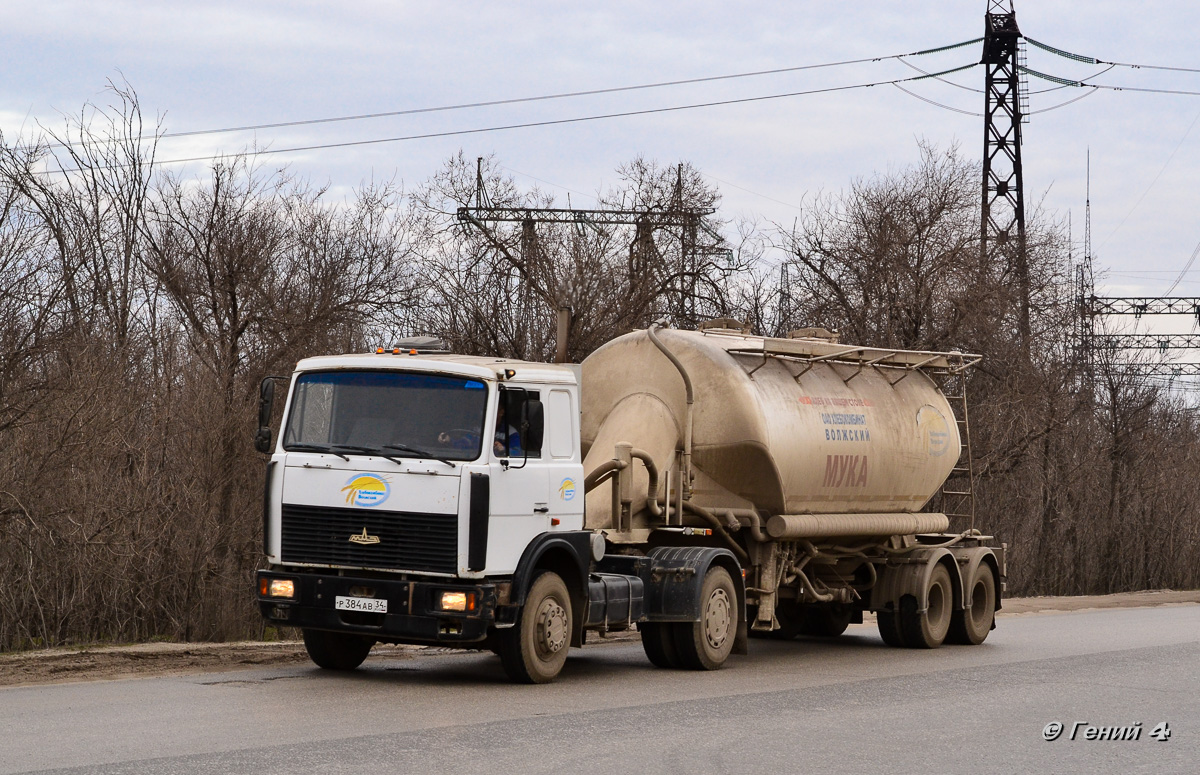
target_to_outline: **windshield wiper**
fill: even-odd
[[[420,457],[436,459],[449,465],[455,467],[454,463],[446,459],[434,455],[424,450],[401,444],[394,444],[382,445],[382,448],[357,445],[338,444],[333,446],[339,449],[348,450],[382,457],[399,465],[403,462],[399,457],[385,453],[383,449],[392,449],[404,452],[408,452]]]
[[[417,448],[402,444],[388,444],[382,446],[386,449],[391,449],[404,452],[409,452],[417,455],[421,457],[431,458],[447,464],[453,468],[456,467],[454,463],[448,459],[440,456],[435,455],[427,451]]]
[[[285,442],[284,447],[285,451],[314,451],[337,456],[345,460],[349,461],[349,457],[332,449],[332,445],[311,443],[293,442]]]
[[[380,448],[357,445],[338,444],[333,446],[339,449],[348,450],[381,457],[399,465],[404,462],[397,457],[386,454]]]

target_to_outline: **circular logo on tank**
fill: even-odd
[[[932,457],[940,457],[948,452],[951,445],[950,441],[951,437],[949,425],[944,415],[933,406],[925,405],[917,412],[917,426],[927,453]]]

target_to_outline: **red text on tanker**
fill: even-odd
[[[868,464],[866,455],[827,455],[827,460],[823,487],[866,487],[868,474]]]

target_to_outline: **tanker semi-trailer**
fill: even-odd
[[[256,447],[271,456],[266,473],[263,544],[269,567],[257,574],[258,602],[268,622],[301,628],[310,658],[324,669],[355,669],[378,641],[494,650],[512,680],[539,683],[556,678],[571,646],[582,646],[589,634],[638,628],[648,659],[664,668],[717,669],[734,653],[746,653],[750,636],[838,635],[870,610],[886,644],[931,649],[945,642],[979,644],[993,627],[1005,580],[1005,550],[974,529],[965,399],[957,414],[938,383],[962,384],[978,356],[856,347],[812,329],[785,340],[753,336],[724,319],[691,332],[654,326],[612,340],[577,366],[449,354],[416,342],[377,353],[304,359],[293,372],[278,441],[269,428],[275,382],[263,380]],[[966,506],[923,511],[933,501]]]

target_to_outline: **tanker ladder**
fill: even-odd
[[[940,389],[952,408],[962,443],[959,459],[940,489],[940,511],[950,518],[953,532],[974,531],[975,523],[974,466],[969,421],[967,394],[967,369],[957,369],[944,373]]]

